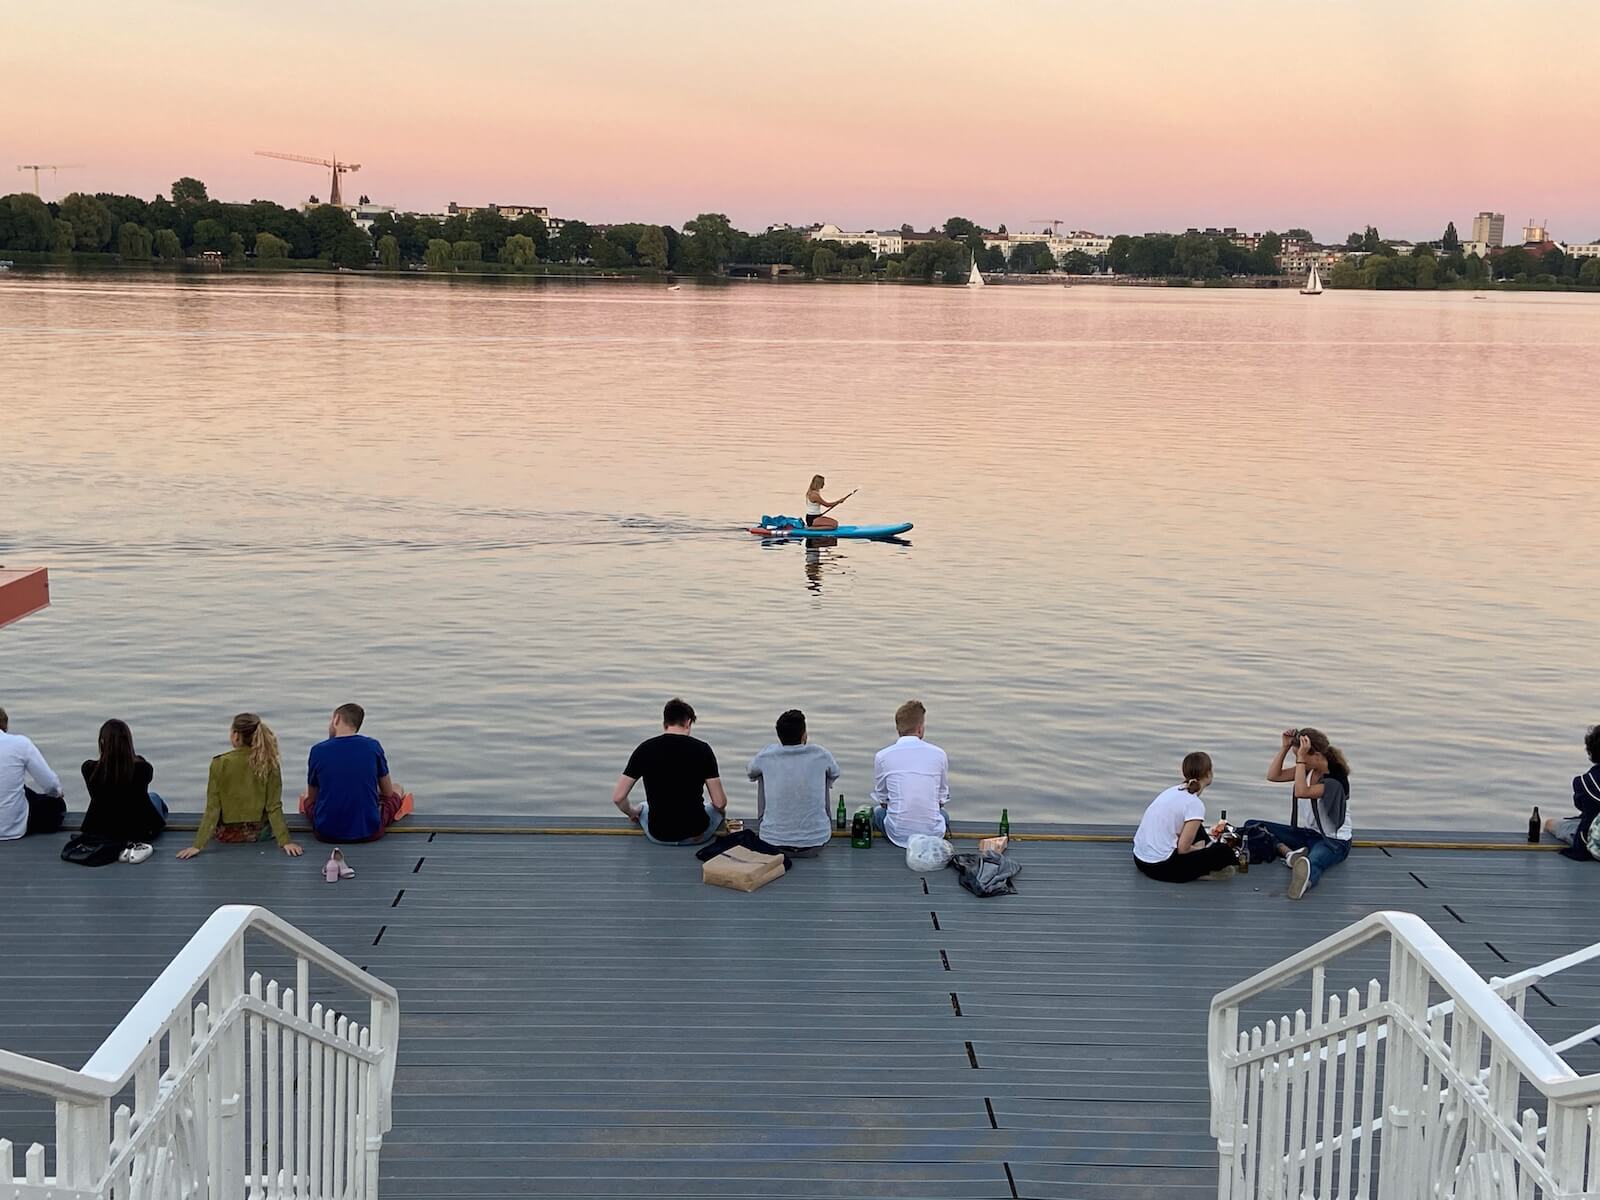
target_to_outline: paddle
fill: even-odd
[[[831,507],[835,508],[841,505],[859,491],[859,489],[852,489],[852,491],[848,493]]]

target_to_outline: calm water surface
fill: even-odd
[[[45,277],[15,273],[0,280],[0,561],[51,567],[54,606],[0,633],[0,701],[71,781],[103,717],[126,717],[175,807],[196,808],[234,711],[259,709],[281,733],[291,785],[334,703],[361,700],[403,783],[432,811],[604,815],[615,774],[674,692],[696,704],[738,809],[754,810],[742,769],[784,707],[801,706],[842,765],[847,798],[863,797],[898,701],[915,694],[930,705],[930,735],[950,751],[957,817],[1128,821],[1194,747],[1211,751],[1219,774],[1209,802],[1236,817],[1285,811],[1285,789],[1259,783],[1285,724],[1321,725],[1351,758],[1357,826],[1523,828],[1531,803],[1563,811],[1586,725],[1597,720],[1600,297],[1250,293],[1026,287],[956,290],[853,287],[518,285],[340,278]],[[815,471],[835,494],[859,486],[841,518],[915,521],[908,545],[766,546],[741,529],[761,513],[796,512]]]

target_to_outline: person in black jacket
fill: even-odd
[[[113,719],[105,722],[99,732],[99,758],[83,761],[81,771],[89,794],[89,804],[82,823],[82,837],[127,844],[149,842],[165,828],[166,806],[158,794],[150,790],[154,769],[143,757],[136,754],[130,728],[124,721]]]
[[[1592,765],[1588,771],[1575,777],[1572,782],[1572,800],[1577,816],[1563,818],[1546,818],[1543,829],[1553,837],[1569,845],[1563,853],[1570,857],[1581,860],[1593,860],[1594,856],[1587,847],[1590,829],[1600,810],[1600,725],[1589,727],[1585,739],[1585,747]]]

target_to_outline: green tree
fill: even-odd
[[[1068,274],[1075,275],[1087,275],[1094,272],[1094,260],[1086,253],[1080,250],[1071,250],[1061,258],[1061,269]]]
[[[512,234],[506,240],[499,252],[499,262],[518,268],[529,266],[537,261],[537,252],[535,243],[531,236],[523,234]]]
[[[141,225],[128,221],[122,223],[118,230],[117,245],[117,252],[124,260],[149,260],[153,246],[153,239],[150,231]]]
[[[1519,275],[1529,272],[1533,266],[1532,255],[1519,246],[1504,249],[1500,254],[1491,260],[1491,264],[1497,277],[1503,279],[1514,279]]]
[[[1116,274],[1127,273],[1129,261],[1135,240],[1131,235],[1116,235],[1112,240],[1106,254],[1108,267]]]
[[[1413,255],[1415,287],[1419,289],[1431,289],[1437,287],[1437,281],[1439,270],[1439,261],[1432,253],[1425,255]]]
[[[129,222],[150,228],[149,204],[136,196],[107,193],[97,193],[95,198],[105,204],[112,214],[114,222],[119,230],[122,224]]]
[[[154,249],[158,258],[167,261],[171,261],[182,257],[183,250],[181,241],[175,231],[169,228],[164,228],[157,231],[154,236]]]
[[[263,231],[256,234],[255,245],[255,256],[260,261],[274,261],[286,259],[291,248],[286,240],[272,233]]]
[[[470,240],[460,240],[451,244],[451,257],[453,261],[459,263],[478,262],[482,260],[483,256],[481,244]]]
[[[1285,239],[1296,241],[1307,244],[1314,244],[1314,239],[1310,231],[1304,228],[1295,227],[1288,230],[1283,235]]]
[[[1467,256],[1464,262],[1463,277],[1470,283],[1475,285],[1485,283],[1489,276],[1488,264],[1476,252]]]
[[[987,272],[1000,273],[1005,271],[1007,265],[1006,254],[998,246],[984,246],[977,256],[977,260],[980,272]]]
[[[550,255],[554,260],[564,262],[577,262],[589,257],[595,237],[592,227],[583,221],[571,220],[565,222],[560,230],[550,242]]]
[[[1335,288],[1361,288],[1367,286],[1362,270],[1352,258],[1345,258],[1336,263],[1328,278],[1328,285]]]
[[[1592,257],[1583,262],[1578,275],[1578,282],[1585,286],[1600,286],[1600,257]]]
[[[1386,246],[1375,226],[1367,225],[1362,236],[1360,248],[1365,252],[1371,254],[1381,254],[1385,251]]]
[[[838,270],[838,257],[832,249],[825,245],[815,250],[812,257],[810,269],[813,276],[822,277],[833,274]]]
[[[590,251],[590,259],[596,267],[610,270],[626,268],[633,266],[633,257],[627,247],[623,238],[614,236],[609,232],[604,235],[594,237],[591,242]]]
[[[970,271],[968,250],[962,243],[946,238],[941,238],[934,241],[917,243],[904,259],[903,274],[907,277],[931,281],[937,276],[947,282],[965,282]]]
[[[664,231],[659,226],[648,226],[640,233],[636,252],[641,264],[663,270],[668,264],[668,247]]]
[[[1186,234],[1177,240],[1173,261],[1174,273],[1193,279],[1204,279],[1219,274],[1219,251],[1214,239],[1202,235]]]
[[[1559,278],[1566,273],[1567,257],[1563,251],[1558,248],[1552,248],[1541,256],[1539,263],[1540,268],[1543,272]]]
[[[726,215],[718,213],[703,213],[683,226],[684,238],[680,245],[680,262],[684,269],[702,274],[717,273],[732,257],[735,231]]]
[[[497,259],[506,240],[513,232],[511,223],[496,210],[485,208],[475,211],[468,221],[467,238],[480,243],[484,259]]]
[[[1007,262],[1008,271],[1019,274],[1029,274],[1053,271],[1056,266],[1055,258],[1044,242],[1024,242],[1013,247]]]
[[[511,232],[533,239],[533,252],[542,259],[550,253],[550,228],[544,223],[544,219],[536,213],[524,213],[511,223]]]
[[[442,270],[451,268],[453,264],[451,243],[442,238],[432,238],[427,242],[424,255],[424,263],[429,270]]]
[[[385,234],[379,238],[376,244],[378,258],[382,267],[387,270],[397,270],[401,263],[401,252],[399,240],[392,234]]]
[[[173,183],[171,187],[172,202],[176,205],[181,205],[206,201],[208,198],[206,186],[200,180],[190,177],[183,177]]]
[[[230,260],[236,263],[243,263],[246,257],[245,244],[242,234],[236,231],[229,234],[229,248],[228,253]]]
[[[60,254],[70,254],[74,248],[76,236],[72,222],[57,216],[53,221],[54,231],[50,248],[53,253]]]
[[[49,209],[40,198],[30,193],[17,193],[6,196],[0,204],[0,226],[4,235],[0,242],[0,247],[13,250],[43,252],[51,249],[56,237],[55,220]]]
[[[215,251],[219,252],[225,250],[229,243],[229,231],[221,222],[210,218],[205,218],[195,223],[191,235],[191,246],[198,252]]]
[[[963,241],[975,236],[981,236],[984,231],[979,225],[964,217],[953,216],[944,223],[943,230],[945,237],[958,241]]]
[[[117,227],[110,209],[96,197],[80,193],[71,193],[59,205],[59,218],[69,221],[74,231],[74,248],[81,251],[94,252],[103,250],[110,244]]]
[[[1442,253],[1448,256],[1458,253],[1460,248],[1460,241],[1458,233],[1453,221],[1448,222],[1441,240],[1440,246]]]
[[[1261,236],[1258,245],[1258,250],[1274,258],[1282,252],[1282,237],[1275,232],[1269,230]]]

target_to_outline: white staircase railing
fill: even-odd
[[[7,1200],[307,1200],[364,1200],[377,1196],[382,1136],[389,1130],[399,1024],[396,990],[260,907],[226,906],[206,921],[80,1071],[0,1050],[0,1088],[49,1098],[55,1106],[54,1172],[48,1175],[46,1148],[36,1142],[27,1151],[18,1177],[11,1141],[0,1139],[0,1196]],[[292,954],[295,972],[292,989],[246,973],[246,935],[260,935]],[[312,969],[369,1005],[364,1023],[310,998]]]
[[[1384,1200],[1544,1200],[1600,1194],[1600,1075],[1578,1075],[1560,1054],[1586,1038],[1584,1034],[1551,1046],[1523,1019],[1525,991],[1542,979],[1600,956],[1600,945],[1504,980],[1485,981],[1422,920],[1412,914],[1380,911],[1215,997],[1209,1015],[1211,1129],[1219,1150],[1218,1196],[1224,1200],[1309,1197]],[[1352,951],[1387,942],[1387,986],[1374,979],[1343,994],[1327,994],[1327,971]],[[1309,1008],[1242,1029],[1240,1009],[1310,975]]]

